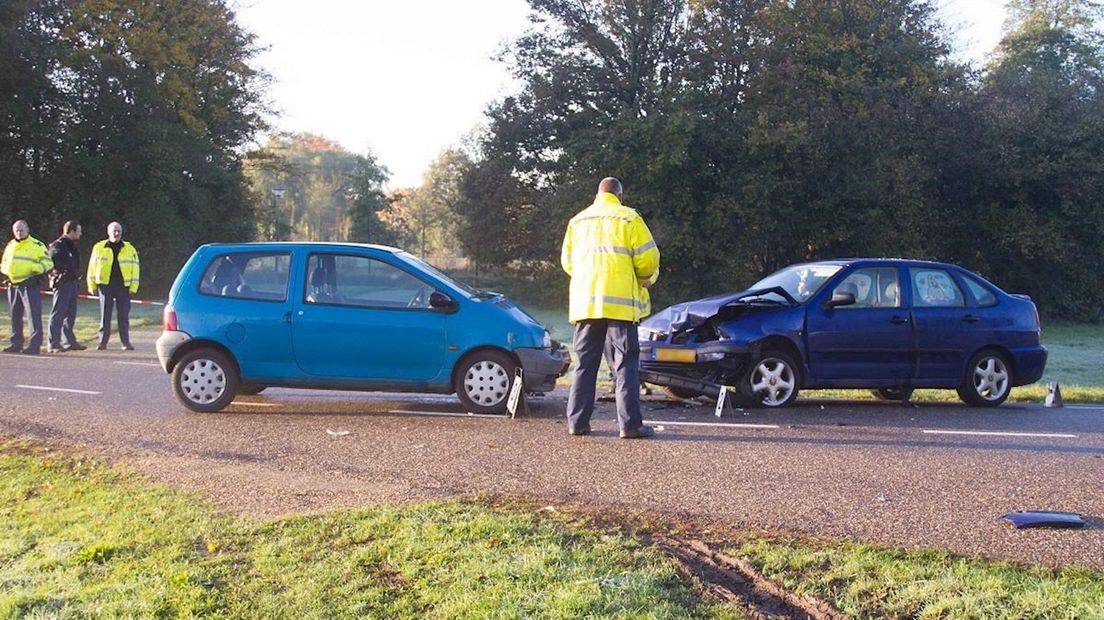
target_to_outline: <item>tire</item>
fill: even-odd
[[[257,395],[264,391],[269,386],[254,384],[240,384],[237,391],[237,394],[242,395]]]
[[[463,358],[454,376],[454,389],[460,401],[469,412],[487,414],[506,414],[509,393],[517,365],[512,356],[497,350],[482,350]]]
[[[962,401],[971,406],[978,407],[996,407],[1003,403],[1010,393],[1014,378],[1008,359],[1001,353],[991,350],[984,350],[975,354],[967,364],[962,383],[956,390]]]
[[[177,362],[172,373],[172,385],[174,394],[179,402],[189,409],[196,412],[216,412],[222,410],[232,402],[237,393],[239,382],[236,368],[226,355],[214,349],[204,348],[190,352]]]
[[[664,392],[673,398],[683,400],[693,399],[702,395],[702,392],[686,388],[667,386],[663,386],[662,388]]]
[[[765,350],[749,367],[740,380],[738,388],[745,402],[750,406],[757,407],[778,408],[787,406],[795,400],[799,391],[800,377],[798,367],[788,355],[777,351]]]
[[[897,401],[903,403],[907,403],[911,397],[913,390],[912,388],[890,387],[892,388],[882,388],[872,389],[871,392],[878,400],[889,401]]]

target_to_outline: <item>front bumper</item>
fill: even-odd
[[[548,392],[554,389],[557,378],[564,375],[570,365],[570,359],[565,348],[555,346],[551,349],[520,348],[513,351],[521,362],[524,373],[524,384],[527,392]]]
[[[163,331],[162,335],[156,341],[155,346],[160,364],[164,370],[168,373],[172,370],[170,364],[174,354],[179,348],[191,340],[190,334],[180,331]]]

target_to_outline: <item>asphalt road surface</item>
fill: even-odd
[[[530,415],[516,419],[465,414],[453,396],[389,394],[270,389],[258,396],[242,397],[220,414],[195,414],[176,403],[153,350],[154,331],[135,333],[136,352],[111,350],[39,356],[0,355],[0,435],[44,439],[88,446],[121,459],[160,480],[203,493],[226,508],[259,516],[487,493],[536,497],[542,502],[637,511],[755,530],[820,535],[909,548],[932,548],[1047,565],[1082,564],[1104,570],[1104,406],[1067,406],[1061,409],[1011,403],[991,411],[947,404],[893,405],[865,402],[803,400],[784,411],[748,410],[716,418],[712,407],[650,397],[645,400],[645,420],[661,429],[653,440],[618,440],[612,402],[599,403],[590,437],[569,436],[562,416],[566,394],[559,391],[531,401]],[[1081,513],[1089,525],[1077,530],[1016,530],[997,516],[1019,510],[1049,510]]]

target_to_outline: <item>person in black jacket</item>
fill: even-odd
[[[63,235],[49,245],[49,253],[54,262],[54,269],[50,272],[49,283],[54,292],[53,303],[49,321],[49,336],[47,352],[58,353],[65,351],[77,351],[87,349],[78,342],[73,330],[75,324],[77,311],[77,281],[81,274],[79,250],[76,242],[80,239],[82,232],[80,223],[75,220],[68,220],[63,227]],[[68,344],[63,347],[61,343],[63,334]]]

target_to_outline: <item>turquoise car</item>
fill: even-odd
[[[412,255],[395,248],[364,244],[275,242],[205,245],[197,249],[176,277],[164,313],[163,332],[156,344],[160,364],[170,376],[175,397],[188,409],[201,412],[221,411],[239,394],[255,394],[270,386],[316,389],[456,393],[463,406],[472,413],[505,413],[516,370],[521,368],[525,392],[550,392],[570,364],[566,351],[540,323],[504,295],[476,290],[455,280]]]

